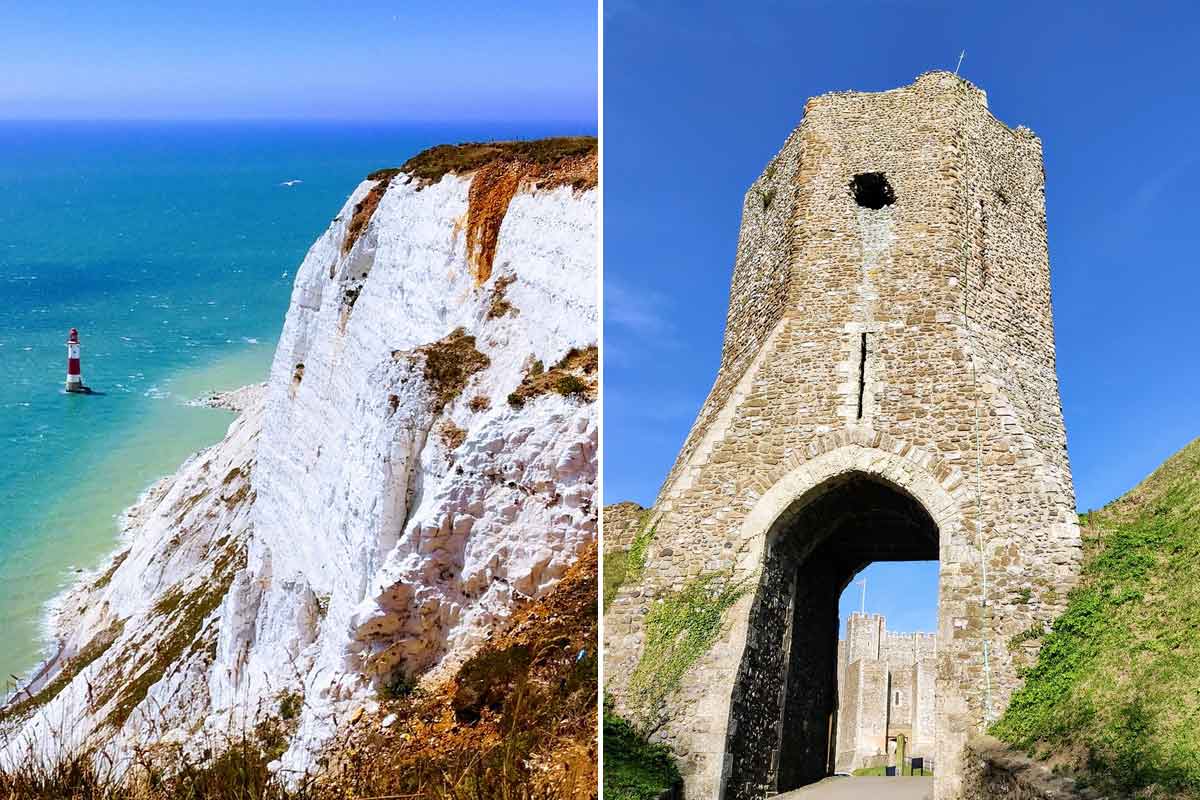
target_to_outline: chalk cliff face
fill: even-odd
[[[55,624],[61,652],[0,716],[8,733],[0,760],[11,761],[80,746],[104,748],[118,758],[152,741],[193,744],[278,708],[283,693],[303,695],[302,709],[282,769],[311,771],[322,743],[383,685],[440,677],[457,665],[522,603],[547,593],[596,533],[596,206],[594,154],[568,157],[553,176],[513,159],[431,178],[389,173],[360,185],[300,267],[268,383],[236,397],[241,410],[225,438],[148,491],[124,520],[128,546],[105,571],[63,597]]]

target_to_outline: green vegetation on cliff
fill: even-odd
[[[991,728],[994,735],[1037,756],[1078,771],[1100,788],[1147,797],[1200,798],[1200,442],[1192,442],[1121,499],[1081,517],[1086,553],[1082,578],[1069,597],[1068,607],[1046,636],[1037,663],[1027,672],[1025,686],[1015,694],[1005,715]]]

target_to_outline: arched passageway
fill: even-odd
[[[746,646],[733,691],[727,739],[727,771],[723,796],[729,800],[764,796],[766,792],[791,790],[824,778],[832,772],[836,735],[838,603],[841,593],[859,571],[874,561],[938,560],[939,534],[936,523],[920,502],[894,484],[862,472],[849,472],[829,479],[790,504],[769,529],[762,571],[751,610]]]

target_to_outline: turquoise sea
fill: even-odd
[[[359,125],[316,123],[0,123],[0,469],[0,683],[35,666],[44,647],[41,625],[46,603],[69,584],[78,570],[95,568],[116,545],[118,517],[152,481],[175,470],[188,454],[219,440],[233,418],[226,412],[189,406],[187,401],[211,389],[231,388],[265,379],[298,264],[362,177],[375,168],[398,165],[424,147],[443,142],[594,132],[587,126],[569,124]],[[71,326],[80,330],[83,379],[98,395],[64,394],[65,340]]]

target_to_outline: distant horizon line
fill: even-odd
[[[376,125],[380,124],[427,125],[529,125],[582,126],[592,131],[598,130],[598,121],[594,118],[585,120],[565,118],[495,119],[432,119],[285,117],[197,117],[164,118],[142,117],[116,118],[0,117],[0,124],[120,124],[141,123],[164,124],[204,123],[215,124],[247,123],[264,124],[283,123]]]

